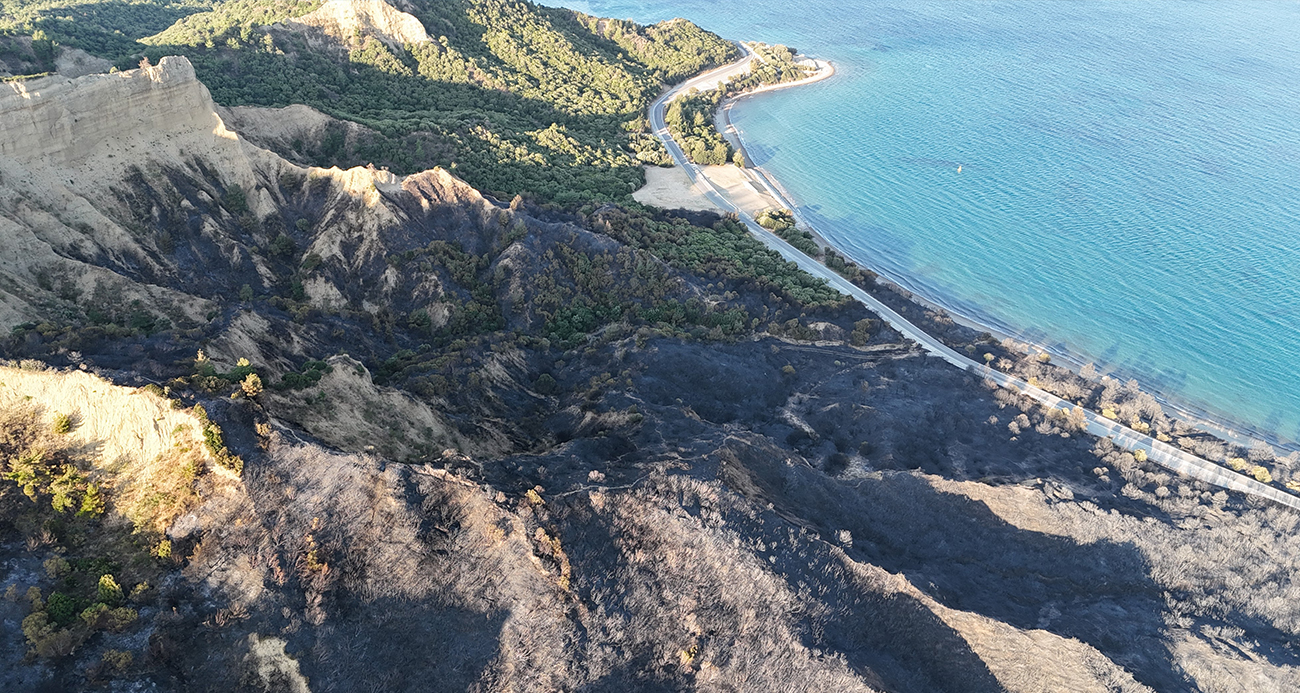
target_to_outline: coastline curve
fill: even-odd
[[[699,89],[720,74],[746,67],[758,56],[741,42],[740,45],[747,55],[734,63],[687,80],[665,91],[649,107],[649,117],[652,131],[691,180],[718,207],[736,215],[753,236],[787,260],[842,293],[859,301],[906,338],[917,343],[924,351],[955,366],[1036,401],[1044,406],[1069,413],[1079,409],[1090,434],[1108,438],[1121,448],[1131,452],[1143,451],[1150,461],[1171,470],[1214,486],[1240,492],[1300,510],[1300,497],[1249,478],[1132,429],[1091,410],[1083,409],[1016,377],[975,362],[952,349],[832,270],[762,227],[722,191],[712,184],[686,156],[669,131],[665,119],[666,105],[690,89]],[[793,212],[797,221],[812,229],[788,197],[760,167],[752,167],[773,197]],[[771,86],[782,87],[800,86],[809,82],[803,80]],[[754,94],[758,90],[735,97],[737,99]]]

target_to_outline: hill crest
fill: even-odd
[[[399,48],[405,45],[428,43],[431,39],[419,19],[394,7],[383,0],[328,0],[319,8],[303,16],[287,20],[285,24],[315,27],[342,43],[350,43],[358,36],[373,36],[391,47]]]

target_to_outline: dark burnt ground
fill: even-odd
[[[1190,685],[1166,647],[1173,594],[1153,579],[1153,568],[1142,551],[1128,542],[1104,540],[1092,543],[1020,529],[993,515],[983,503],[941,492],[913,471],[956,480],[1039,488],[1057,503],[1089,503],[1095,510],[1172,524],[1181,520],[1156,501],[1154,481],[1141,492],[1119,492],[1134,485],[1113,469],[1100,477],[1096,470],[1107,467],[1096,441],[987,386],[977,378],[902,346],[819,346],[766,338],[726,344],[695,344],[657,339],[644,349],[613,347],[604,355],[632,373],[632,383],[565,412],[572,418],[619,414],[634,406],[642,420],[584,434],[545,454],[510,457],[483,467],[487,483],[517,493],[540,487],[567,515],[571,496],[579,508],[588,489],[652,484],[659,473],[720,481],[759,510],[737,530],[749,541],[783,531],[812,532],[824,548],[840,529],[852,532],[851,558],[905,576],[930,597],[951,608],[978,613],[1022,629],[1039,628],[1089,644],[1156,690],[1175,690]],[[839,615],[810,628],[809,646],[840,652],[894,690],[998,690],[997,685],[960,637],[905,597],[873,595],[867,607],[841,582],[828,580],[807,549],[773,554],[773,566],[793,584],[825,585]],[[1250,609],[1229,608],[1202,621],[1246,628],[1276,663],[1296,664],[1288,633],[1253,616]],[[593,551],[590,580],[608,572],[597,529],[582,526],[578,509],[571,525],[560,524],[565,537],[575,532],[583,549]],[[1234,497],[1225,508],[1241,512],[1251,505]],[[1008,428],[1022,414],[1030,422],[1016,434]],[[1160,470],[1136,464],[1150,478]],[[1208,487],[1190,484],[1209,501]]]

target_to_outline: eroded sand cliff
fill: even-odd
[[[349,43],[359,36],[373,36],[393,47],[426,43],[431,40],[424,27],[416,17],[400,10],[381,0],[328,0],[318,9],[306,15],[290,20],[286,24],[297,24],[321,29],[326,34],[343,43]]]

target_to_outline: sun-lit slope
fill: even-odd
[[[334,39],[346,43],[361,35],[374,36],[393,48],[426,43],[431,40],[424,27],[417,18],[392,6],[383,0],[327,0],[320,8],[300,17],[286,20],[287,24],[299,24],[318,28]]]
[[[178,516],[199,503],[197,492],[200,479],[208,490],[233,483],[228,458],[219,459],[205,442],[204,430],[209,424],[192,409],[164,396],[162,389],[122,387],[94,374],[78,370],[55,371],[26,361],[22,367],[0,366],[0,412],[14,429],[7,432],[11,437],[31,416],[30,424],[49,431],[46,444],[36,444],[36,449],[54,447],[67,450],[67,455],[82,462],[85,479],[103,489],[110,517],[128,520],[136,532],[162,537]]]
[[[11,251],[0,256],[0,294],[9,310],[2,321],[10,326],[24,318],[40,321],[80,307],[98,295],[126,305],[136,300],[175,323],[203,321],[215,298],[236,293],[243,282],[255,287],[277,282],[276,255],[266,250],[281,232],[293,235],[292,242],[354,271],[389,253],[384,232],[411,222],[407,205],[420,212],[463,205],[481,223],[495,222],[496,212],[477,192],[443,172],[428,173],[440,185],[403,189],[401,178],[369,166],[347,170],[299,167],[249,143],[224,125],[208,92],[184,57],[167,57],[154,67],[70,79],[58,76],[0,85],[0,207],[0,238]],[[297,229],[294,217],[312,219]],[[189,277],[204,268],[199,284]]]
[[[380,0],[334,0],[323,4],[240,0],[192,15],[144,41],[146,55],[185,54],[192,62],[221,105],[284,108],[298,103],[371,129],[365,138],[300,139],[296,148],[276,148],[285,157],[326,166],[374,163],[401,173],[454,166],[458,175],[480,189],[503,198],[523,194],[568,205],[589,199],[623,200],[642,183],[641,165],[666,161],[661,148],[645,129],[644,109],[665,83],[731,58],[737,50],[731,43],[682,19],[644,27],[628,22],[594,25],[584,15],[513,0],[415,0],[387,3]]]
[[[128,301],[141,300],[150,305],[170,304],[175,319],[197,318],[207,307],[202,299],[192,300],[162,287],[129,280],[107,270],[95,259],[108,257],[145,275],[166,271],[148,251],[148,241],[132,231],[133,219],[116,192],[124,186],[123,175],[161,165],[183,165],[187,161],[204,160],[224,171],[230,184],[253,186],[255,178],[248,152],[213,112],[210,98],[185,59],[171,59],[150,68],[113,74],[90,75],[74,79],[58,76],[0,85],[0,175],[6,184],[0,188],[0,238],[11,251],[0,255],[4,323],[11,325],[23,318],[38,318],[49,294],[88,295],[101,286]],[[266,200],[254,196],[249,202],[265,210]]]
[[[43,419],[51,421],[58,415],[67,416],[70,422],[69,439],[93,448],[95,460],[105,469],[129,469],[153,462],[161,455],[179,446],[194,445],[201,440],[201,424],[190,411],[174,409],[170,400],[142,389],[123,387],[87,372],[26,369],[0,366],[0,397],[8,404],[29,399],[40,404]]]
[[[208,93],[184,57],[168,57],[153,67],[70,79],[58,76],[0,86],[0,209],[0,243],[9,251],[0,255],[0,321],[7,331],[17,326],[66,343],[64,350],[112,351],[114,340],[140,339],[172,328],[207,332],[209,355],[227,368],[242,358],[289,372],[315,350],[319,336],[290,323],[286,329],[251,314],[234,313],[226,324],[221,306],[247,291],[275,291],[309,255],[311,269],[299,272],[302,310],[340,310],[354,304],[378,313],[412,301],[445,318],[451,312],[447,287],[434,275],[400,278],[387,263],[396,242],[402,249],[429,242],[412,234],[412,226],[475,235],[483,228],[501,234],[500,211],[471,188],[444,171],[429,171],[406,181],[372,167],[346,170],[298,167],[245,141],[224,126]],[[427,409],[409,431],[409,443],[440,449],[458,438]],[[411,403],[368,384],[377,403],[404,407]],[[347,429],[320,427],[325,439],[343,444]],[[173,358],[192,361],[195,349],[175,344]],[[407,444],[381,444],[390,454],[412,454]],[[373,273],[383,281],[356,281]],[[266,340],[267,333],[279,333],[284,339]],[[356,448],[369,445],[348,435]]]

